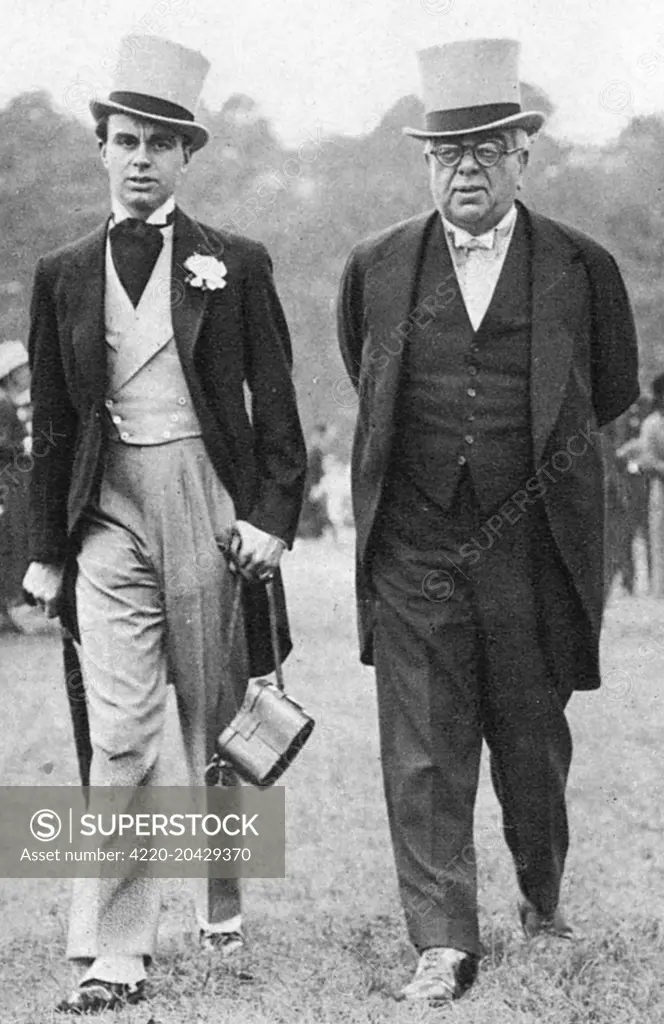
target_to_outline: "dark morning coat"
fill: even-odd
[[[237,516],[292,545],[297,525],[306,470],[306,455],[291,375],[292,354],[287,325],[273,282],[270,258],[260,243],[201,225],[176,208],[174,224],[171,307],[175,340],[193,403],[202,428],[202,437],[216,472],[234,500]],[[61,620],[76,635],[73,581],[81,513],[96,494],[101,475],[105,432],[106,360],[104,309],[106,223],[91,234],[39,260],[32,299],[29,346],[32,380],[34,459],[31,500],[30,559],[47,563],[68,562],[68,571]],[[245,606],[252,675],[271,671],[272,660],[264,585],[245,585]],[[222,259],[227,268],[226,287],[212,292],[189,286],[184,261],[196,252]],[[290,649],[283,591],[278,580],[282,651]],[[252,394],[249,414],[245,397],[245,387]]]
[[[603,602],[603,553],[604,479],[599,428],[618,417],[638,397],[637,344],[634,323],[623,281],[613,257],[593,240],[557,222],[535,214],[518,204],[530,235],[532,250],[532,322],[530,396],[535,478],[529,484],[534,501],[539,496],[544,503],[555,542],[574,583],[583,611],[588,657],[576,680],[576,689],[593,689],[599,686],[599,639]],[[366,665],[373,662],[374,601],[370,575],[371,537],[390,455],[404,344],[417,342],[417,320],[427,313],[412,308],[427,230],[436,211],[407,220],[356,246],[345,265],[339,301],[338,327],[341,352],[359,401],[352,465],[353,499],[357,533],[357,590],[361,659]],[[445,288],[458,288],[455,277],[441,284],[439,300],[445,302]]]

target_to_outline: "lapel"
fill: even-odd
[[[370,334],[365,341],[365,349],[369,356],[363,359],[363,373],[367,379],[367,391],[373,395],[372,420],[379,437],[388,442],[392,432],[395,405],[404,348],[404,339],[414,327],[409,317],[413,310],[418,274],[427,237],[438,213],[434,211],[418,216],[407,222],[391,240],[382,256],[368,268],[365,278],[365,324]]]
[[[570,370],[575,336],[581,316],[586,293],[584,272],[579,250],[554,222],[531,213],[519,203],[521,214],[525,216],[532,247],[532,310],[531,369],[531,409],[534,459],[537,466],[541,460],[547,440],[558,418]]]
[[[77,365],[84,388],[94,401],[103,400],[106,388],[106,365],[104,307],[105,279],[105,251],[108,220],[81,242],[73,263],[73,271],[67,290],[71,312],[71,337]]]
[[[529,231],[524,226],[523,218],[519,216],[516,221],[509,244],[495,286],[484,315],[477,330],[472,332],[477,335],[480,331],[487,332],[490,336],[496,317],[496,311],[511,302],[514,283],[514,273],[525,247],[530,267],[529,240]]]
[[[204,289],[192,287],[187,281],[188,273],[184,265],[187,259],[195,253],[218,256],[215,247],[197,223],[186,215],[180,208],[176,206],[174,225],[173,248],[173,259],[171,277],[171,304],[173,328],[177,348],[183,366],[193,370],[193,354],[211,293]]]

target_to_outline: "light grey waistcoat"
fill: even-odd
[[[201,430],[182,369],[174,338],[170,304],[172,244],[164,244],[138,305],[135,309],[118,277],[107,240],[106,257],[105,326],[108,360],[108,383],[106,404],[119,439],[127,444],[142,445],[156,445],[201,435]]]

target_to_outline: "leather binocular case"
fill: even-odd
[[[277,628],[276,600],[272,581],[267,581],[266,588],[269,610],[271,641],[275,665],[276,683],[263,679],[250,679],[241,708],[231,722],[220,734],[217,740],[217,752],[208,766],[207,777],[211,781],[214,775],[223,777],[224,767],[230,767],[245,781],[257,787],[265,788],[275,783],[291,764],[310,736],[315,723],[302,707],[285,692]],[[229,643],[231,648],[241,599],[242,581],[238,574],[229,631]]]

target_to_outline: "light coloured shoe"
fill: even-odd
[[[245,948],[245,942],[243,934],[239,931],[229,932],[207,932],[202,929],[199,933],[199,943],[200,947],[204,952],[217,954],[224,959],[230,958]]]
[[[530,940],[540,937],[548,937],[559,938],[574,942],[578,937],[573,929],[565,920],[561,912],[557,910],[550,915],[543,915],[529,900],[524,900],[519,903],[518,908],[521,925],[526,939]]]
[[[401,990],[401,998],[408,1000],[426,1000],[433,1003],[449,1001],[460,998],[473,983],[477,973],[478,958],[466,952],[446,947],[432,947],[422,951],[413,980]]]

